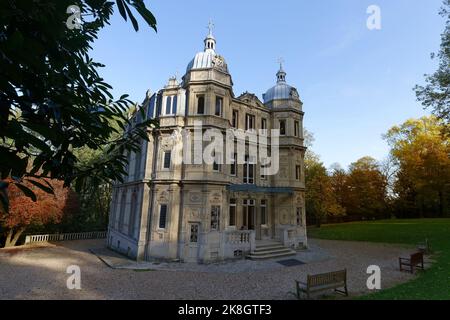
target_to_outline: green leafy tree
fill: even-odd
[[[156,20],[142,0],[119,0],[115,2],[103,0],[42,0],[38,1],[20,0],[0,0],[0,180],[0,210],[8,211],[7,183],[6,178],[11,177],[14,184],[35,201],[36,197],[25,181],[29,181],[46,192],[53,192],[52,187],[44,183],[37,183],[34,177],[46,177],[64,181],[65,187],[74,184],[77,189],[82,188],[88,178],[94,178],[106,182],[113,180],[122,181],[127,160],[125,154],[131,150],[137,150],[141,138],[147,139],[147,126],[154,124],[152,120],[145,120],[135,125],[130,124],[125,114],[131,104],[126,94],[115,100],[111,93],[111,86],[100,77],[98,70],[103,65],[90,59],[89,52],[100,30],[110,21],[115,5],[124,19],[129,19],[137,32],[139,25],[130,8],[136,11],[150,27],[156,30]],[[74,151],[84,146],[94,150],[106,150],[106,154],[85,167],[77,165],[79,161]],[[111,126],[114,121],[122,131],[126,129],[124,135],[112,140],[112,136],[118,133],[117,127]],[[67,9],[74,5],[80,10],[79,19],[73,20],[74,12]]]
[[[436,54],[431,54],[433,59],[437,57],[439,60],[439,65],[437,70],[431,75],[426,75],[426,86],[416,86],[415,89],[418,100],[427,108],[431,108],[433,114],[444,121],[444,125],[442,129],[445,135],[450,135],[450,0],[444,0],[440,15],[446,19],[445,31],[441,35],[441,44],[439,52]]]

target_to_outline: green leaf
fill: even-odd
[[[135,30],[136,31],[140,30],[139,29],[139,27],[137,21],[134,17],[131,11],[127,5],[125,3],[125,8],[132,23]]]
[[[36,181],[31,179],[27,179],[27,181],[41,189],[46,192],[54,195],[54,192],[53,187],[49,187],[45,186],[39,182]]]
[[[122,17],[123,17],[126,22],[127,20],[127,16],[125,10],[125,4],[123,0],[116,0],[117,5],[120,13]]]
[[[15,184],[26,196],[30,198],[35,202],[37,201],[37,198],[33,191],[24,185],[19,183],[15,183]]]

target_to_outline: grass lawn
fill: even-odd
[[[436,262],[429,268],[415,279],[406,283],[362,297],[362,299],[442,299],[450,300],[450,219],[409,219],[405,220],[385,220],[369,222],[359,222],[328,225],[324,225],[320,228],[311,228],[308,232],[308,236],[313,238],[390,243],[408,244],[415,245],[427,238],[433,251],[433,257]]]

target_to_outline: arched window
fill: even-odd
[[[201,96],[198,96],[197,107],[197,114],[204,114],[205,102],[205,98],[202,94]]]

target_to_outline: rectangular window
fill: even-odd
[[[260,208],[261,212],[261,223],[262,225],[266,225],[267,223],[267,202],[264,198],[262,201],[261,199],[261,204]]]
[[[169,115],[171,114],[172,102],[172,96],[167,96],[166,99],[166,104],[165,115]]]
[[[295,174],[296,180],[300,180],[301,174],[301,167],[298,165],[297,164]]]
[[[213,166],[213,171],[218,172],[222,171],[221,170],[221,164],[220,166],[219,161],[220,157],[221,159],[220,154],[215,155],[217,154],[214,152],[214,156],[213,154],[215,161],[214,159]]]
[[[237,155],[235,152],[233,155],[233,159],[231,160],[230,169],[230,175],[232,176],[236,176],[237,174]]]
[[[303,225],[302,216],[302,209],[301,207],[297,207],[296,212],[296,221],[298,226],[302,226]]]
[[[172,101],[172,114],[175,114],[173,115],[177,114],[177,108],[178,100],[177,95],[174,95]]]
[[[190,227],[190,242],[192,243],[196,243],[198,242],[199,224],[191,224]]]
[[[294,124],[294,134],[296,137],[300,137],[299,130],[299,121],[295,121]]]
[[[254,173],[255,167],[254,163],[251,158],[247,155],[245,156],[244,171],[244,175],[243,180],[244,184],[254,184]]]
[[[205,97],[203,95],[199,95],[198,97],[197,95],[197,114],[204,114],[205,108]]]
[[[246,119],[245,130],[251,130],[255,129],[255,117],[254,115],[246,114]]]
[[[164,157],[163,168],[166,169],[170,169],[171,161],[171,151],[165,151],[164,153]]]
[[[280,119],[279,124],[280,135],[286,135],[286,120],[281,120]]]
[[[166,204],[162,204],[161,206],[160,204],[160,209],[159,224],[159,228],[161,229],[165,229],[166,227],[167,210],[167,206]]]
[[[215,111],[215,115],[218,116],[222,116],[223,102],[223,98],[221,97],[216,97]]]
[[[261,118],[261,129],[266,130],[267,128],[267,119],[265,118]]]
[[[236,224],[236,199],[230,199],[229,212],[229,226],[235,226]]]
[[[220,218],[220,206],[212,206],[211,209],[211,231],[216,230],[214,231],[218,231],[220,226],[219,220]]]
[[[234,128],[238,128],[238,118],[239,120],[238,114],[239,114],[237,110],[233,110],[232,113],[232,127]]]

